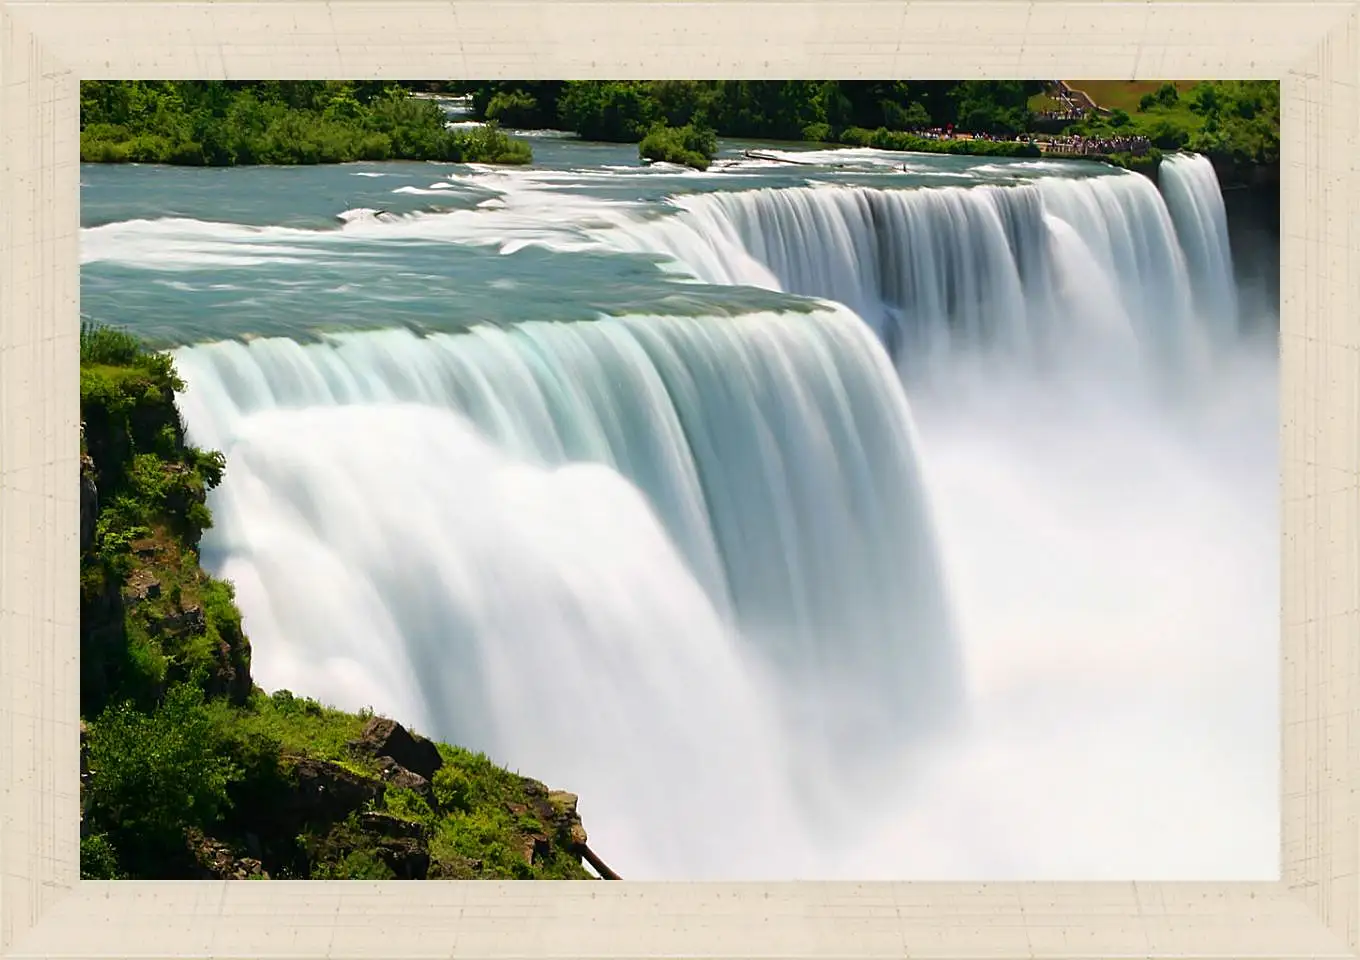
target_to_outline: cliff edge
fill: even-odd
[[[171,360],[121,331],[86,325],[81,335],[81,876],[92,879],[590,879],[584,860],[606,877],[614,876],[588,847],[575,796],[505,769],[481,754],[421,737],[390,718],[339,711],[285,690],[266,693],[251,680],[249,646],[230,584],[211,577],[199,564],[199,538],[212,522],[205,498],[223,476],[224,458],[187,445],[174,397],[182,389]]]

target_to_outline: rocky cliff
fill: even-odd
[[[250,648],[229,584],[212,578],[199,566],[199,538],[211,522],[205,498],[222,478],[223,458],[187,445],[173,397],[182,387],[168,357],[150,352],[121,331],[90,327],[82,331],[80,503],[82,875],[88,878],[194,879],[206,878],[264,879],[589,878],[583,858],[603,876],[614,876],[588,847],[575,796],[503,769],[484,755],[421,737],[390,718],[339,711],[283,690],[268,694],[251,681]]]

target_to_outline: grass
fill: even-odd
[[[1107,80],[1066,80],[1067,85],[1074,90],[1084,92],[1100,107],[1106,109],[1121,109],[1131,114],[1137,111],[1140,99],[1146,94],[1155,92],[1166,82],[1172,82],[1183,96],[1201,81],[1194,80],[1181,80],[1169,81],[1157,80],[1135,81]]]
[[[1029,98],[1027,105],[1030,110],[1037,114],[1051,111],[1055,112],[1065,110],[1067,106],[1047,93],[1038,93]]]
[[[371,775],[374,765],[353,758],[347,744],[360,736],[368,715],[348,713],[327,707],[313,699],[294,696],[290,691],[281,690],[269,695],[256,688],[243,708],[238,710],[225,703],[215,702],[210,706],[220,723],[233,725],[244,735],[262,737],[276,742],[282,754],[334,762],[362,775]]]

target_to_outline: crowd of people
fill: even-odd
[[[932,140],[968,139],[1001,142],[1035,143],[1046,152],[1090,156],[1128,153],[1137,156],[1144,154],[1153,146],[1147,138],[1133,135],[1111,136],[1051,135],[1024,133],[1017,136],[970,132],[956,129],[951,125],[912,130],[913,135]],[[1035,119],[1076,122],[1085,119],[1090,112],[1089,98],[1078,91],[1073,91],[1062,81],[1057,81],[1050,90],[1056,106],[1052,109],[1034,113]]]
[[[1086,115],[1086,109],[1073,105],[1064,109],[1039,111],[1035,114],[1036,118],[1041,120],[1064,121],[1081,121]]]
[[[1040,142],[1047,152],[1055,152],[1084,155],[1105,155],[1119,153],[1129,153],[1137,156],[1145,153],[1152,145],[1147,138],[1138,136],[1088,137],[1078,135],[1043,138]]]
[[[931,128],[912,132],[917,136],[934,140],[965,139],[998,142],[1034,143],[1047,152],[1090,156],[1128,153],[1138,156],[1146,153],[1152,145],[1147,138],[1139,136],[1094,137],[1077,135],[1063,136],[1045,136],[1026,133],[1015,136],[981,133],[966,133],[949,128]]]

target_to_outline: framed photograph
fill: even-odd
[[[4,956],[1343,957],[1358,950],[1354,649],[1360,628],[1360,414],[1353,306],[1358,4],[733,2],[215,3],[8,0],[0,5],[0,672],[1,952]]]

